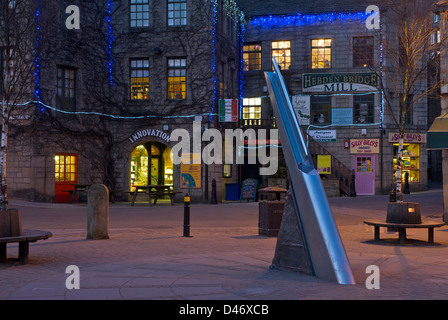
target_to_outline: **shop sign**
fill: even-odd
[[[237,122],[238,120],[238,100],[236,99],[221,99],[219,102],[219,121],[222,122]]]
[[[331,155],[317,155],[317,170],[319,173],[320,174],[331,174]]]
[[[333,108],[332,111],[332,123],[333,125],[337,125],[352,124],[353,114],[353,108]]]
[[[350,142],[350,153],[353,154],[378,154],[379,152],[379,139],[351,139]]]
[[[194,154],[188,153],[184,154],[183,152],[181,160],[181,175],[180,188],[201,188],[201,153]]]
[[[378,78],[376,73],[339,73],[331,74],[327,73],[321,74],[316,74],[302,74],[302,92],[336,92],[359,91],[368,92],[377,91]]]
[[[335,142],[336,140],[336,130],[311,130],[310,129],[309,134],[316,142]]]
[[[129,137],[129,142],[133,143],[138,140],[145,137],[157,137],[163,140],[168,143],[170,142],[170,135],[166,132],[164,130],[152,129],[144,129],[139,131],[138,131]]]
[[[294,110],[297,116],[297,119],[299,119],[299,124],[302,125],[309,125],[310,123],[310,96],[296,95],[292,97],[292,102]]]
[[[405,133],[404,142],[405,143],[427,143],[426,134],[422,133]],[[400,138],[400,134],[398,133],[389,133],[389,142],[395,143],[399,142]]]

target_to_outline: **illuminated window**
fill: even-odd
[[[290,41],[273,41],[271,44],[272,52],[272,56],[276,58],[277,63],[282,70],[287,70],[290,68],[291,64],[291,48]]]
[[[131,28],[142,27],[148,27],[149,25],[149,0],[131,0],[130,3],[130,24]]]
[[[187,4],[186,0],[168,0],[168,26],[185,26],[187,23]]]
[[[179,58],[177,59],[168,59],[168,99],[186,99],[186,59]]]
[[[420,173],[419,162],[419,154],[420,149],[419,144],[409,144],[405,143],[403,146],[402,155],[402,166],[401,168],[402,182],[405,182],[406,173],[408,176],[408,180],[410,183],[415,182],[419,182],[420,178],[419,173]],[[396,174],[397,166],[398,144],[394,144],[394,152],[393,165],[394,175],[393,180],[396,181],[397,173]]]
[[[243,101],[243,108],[242,119],[244,120],[244,124],[247,125],[261,125],[261,98],[244,98]]]
[[[331,68],[331,49],[332,39],[312,39],[312,69],[318,69]]]
[[[130,59],[130,72],[131,76],[130,78],[130,82],[131,100],[137,100],[148,99],[149,89],[149,59]]]
[[[261,45],[259,44],[249,44],[243,46],[244,71],[252,71],[261,70]]]
[[[55,182],[60,183],[67,183],[65,182],[76,183],[77,181],[77,154],[56,154],[54,160],[55,158]]]

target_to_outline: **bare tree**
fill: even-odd
[[[399,140],[396,175],[396,187],[397,201],[402,202],[402,169],[403,145],[407,127],[407,117],[411,116],[413,110],[437,89],[441,87],[442,83],[436,73],[440,70],[438,57],[442,43],[446,41],[440,35],[434,23],[433,0],[387,0],[378,2],[381,12],[381,49],[382,59],[375,69],[379,77],[385,103],[385,113],[391,118],[399,133]],[[430,72],[433,81],[427,81]]]
[[[19,103],[26,101],[32,96],[34,80],[35,60],[36,24],[37,19],[36,8],[30,1],[22,0],[0,0],[0,93],[2,109],[1,114],[1,129],[2,127],[0,150],[0,210],[7,209],[6,161],[8,133],[8,129],[11,112],[16,108]]]

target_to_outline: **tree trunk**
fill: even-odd
[[[404,133],[400,132],[399,147],[398,145],[397,159],[396,180],[396,198],[397,202],[401,203],[402,201],[402,153],[404,141]]]

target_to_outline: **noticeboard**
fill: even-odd
[[[253,199],[253,201],[255,201],[257,186],[258,180],[257,180],[253,178],[249,178],[242,181],[241,192],[240,198],[240,202],[244,199],[248,200]]]

